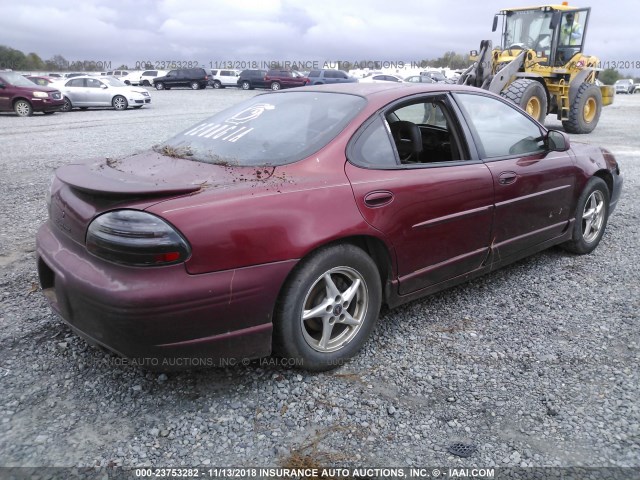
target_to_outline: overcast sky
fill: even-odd
[[[132,67],[137,61],[197,61],[208,67],[210,62],[259,60],[264,61],[301,60],[356,61],[364,59],[375,60],[407,61],[438,57],[448,50],[464,53],[479,47],[480,40],[487,38],[498,41],[497,35],[490,32],[493,15],[501,8],[536,4],[530,0],[487,0],[476,2],[433,0],[132,0],[21,0],[17,1],[1,0],[0,43],[27,53],[36,51],[44,60],[61,53],[67,60],[87,60],[111,62],[113,68],[123,63]],[[619,0],[615,3],[602,1],[575,5],[593,7],[586,42],[586,53],[599,56],[602,62],[627,62],[640,67],[640,44],[637,33],[640,5],[636,0]]]

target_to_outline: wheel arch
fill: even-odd
[[[15,107],[15,104],[19,101],[23,100],[30,104],[33,109],[33,105],[32,103],[28,98],[21,96],[19,97],[17,97],[12,100],[12,107]]]
[[[602,169],[597,171],[592,175],[595,177],[601,178],[606,184],[608,188],[609,192],[610,199],[612,198],[614,186],[614,182],[612,174],[608,170]]]
[[[287,275],[280,288],[274,306],[274,316],[282,297],[282,294],[290,280],[301,267],[304,260],[320,250],[339,245],[347,244],[355,246],[363,250],[366,254],[370,256],[376,265],[380,277],[382,288],[382,302],[386,305],[388,298],[388,288],[394,269],[390,248],[381,239],[371,235],[355,235],[332,240],[317,246],[305,253]]]

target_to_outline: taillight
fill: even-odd
[[[115,263],[134,266],[156,266],[174,264],[185,261],[190,254],[190,248],[187,242],[177,230],[167,222],[156,216],[146,212],[134,210],[117,210],[100,215],[95,218],[88,227],[86,238],[86,246],[88,251],[98,257]]]

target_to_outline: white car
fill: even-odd
[[[381,83],[396,82],[401,83],[405,81],[401,77],[397,75],[385,74],[376,74],[360,79],[359,82],[362,83]]]
[[[119,79],[128,85],[133,85],[152,86],[154,78],[166,75],[167,71],[161,70],[147,70],[143,71],[132,72],[125,76]]]
[[[82,76],[53,83],[61,92],[65,101],[62,111],[69,111],[74,108],[85,109],[91,107],[112,107],[117,110],[124,110],[130,107],[137,109],[150,104],[151,100],[149,92],[145,88],[128,86],[116,78],[104,76],[105,77]]]
[[[210,72],[209,85],[216,89],[223,88],[231,86],[233,87],[237,87],[238,77],[239,79],[240,72],[239,70],[221,69],[211,69]]]

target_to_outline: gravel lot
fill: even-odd
[[[25,118],[0,113],[0,157],[2,161],[0,220],[0,466],[295,466],[300,464],[327,466],[617,466],[640,467],[640,337],[638,326],[640,275],[639,229],[640,135],[640,96],[618,96],[614,105],[605,109],[595,133],[573,139],[604,145],[616,154],[626,178],[623,196],[599,248],[592,255],[575,257],[555,248],[464,285],[382,314],[377,330],[360,355],[339,370],[319,375],[281,368],[268,360],[231,368],[168,374],[150,373],[118,363],[117,358],[80,340],[51,312],[38,288],[34,249],[35,230],[46,218],[45,195],[53,169],[70,162],[97,156],[115,157],[145,149],[218,110],[255,94],[231,89],[152,91],[152,107],[134,111],[94,110]],[[472,443],[478,451],[469,458],[454,457],[446,449],[454,442]],[[548,126],[560,126],[549,117]]]

